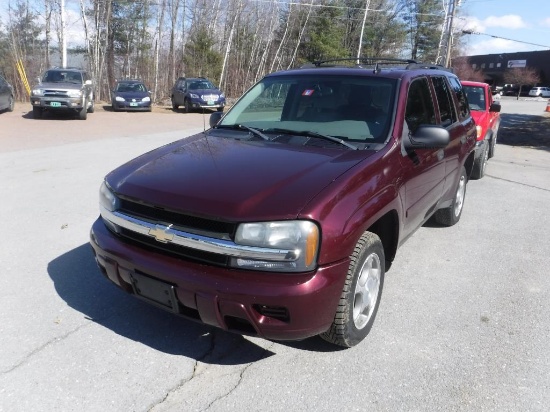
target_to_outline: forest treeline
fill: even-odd
[[[29,99],[17,70],[17,62],[21,62],[30,83],[47,68],[61,65],[59,45],[77,29],[84,40],[76,46],[69,40],[68,61],[81,61],[79,65],[88,70],[94,80],[97,100],[109,100],[109,88],[120,78],[135,78],[143,80],[152,91],[156,102],[168,99],[174,80],[180,76],[204,76],[216,83],[230,97],[238,97],[265,74],[321,59],[373,56],[413,59],[425,62],[436,62],[448,0],[65,0],[65,14],[72,16],[71,30],[61,30],[61,0],[1,0],[8,2],[7,12],[0,19],[0,70],[15,87],[18,100]],[[457,34],[453,42],[453,55],[459,49],[460,38]]]

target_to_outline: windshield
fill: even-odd
[[[189,90],[209,89],[214,89],[215,87],[208,81],[191,81],[188,86]]]
[[[485,109],[485,98],[484,89],[481,87],[467,86],[463,86],[466,93],[470,110],[479,111]]]
[[[55,83],[60,82],[78,83],[82,83],[82,76],[80,72],[73,71],[53,70],[48,70],[44,75],[42,81],[45,82]]]
[[[340,138],[346,141],[361,143],[381,143],[386,141],[391,123],[395,95],[396,80],[374,77],[332,75],[307,76],[298,74],[291,76],[276,76],[264,78],[243,96],[227,114],[218,125],[222,126],[242,125],[268,132],[274,129],[301,132],[308,131]]]

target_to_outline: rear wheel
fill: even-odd
[[[380,239],[375,233],[365,232],[358,241],[351,256],[350,264],[344,286],[332,325],[328,331],[320,335],[323,339],[340,346],[351,347],[362,341],[367,335],[371,329],[378,309],[383,287],[385,272],[385,259],[384,250]]]
[[[460,219],[463,208],[465,198],[467,182],[467,177],[465,168],[463,166],[456,186],[455,193],[452,203],[449,207],[437,210],[434,215],[435,222],[445,226],[451,226],[457,223]]]

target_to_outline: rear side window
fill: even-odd
[[[454,106],[451,92],[447,82],[443,76],[437,76],[432,78],[436,94],[438,107],[440,112],[441,124],[444,128],[456,122],[457,120],[457,115]]]
[[[457,97],[459,105],[458,110],[459,114],[459,118],[461,121],[467,118],[470,114],[470,112],[466,95],[460,82],[456,77],[450,77],[449,79],[451,86],[455,93]]]
[[[420,78],[412,82],[409,88],[409,92],[407,98],[407,104],[405,117],[409,130],[414,134],[418,127],[423,124],[436,124],[435,112],[427,78]]]

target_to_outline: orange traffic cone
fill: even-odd
[[[550,99],[547,104],[546,109],[545,111],[548,112],[550,112]]]

